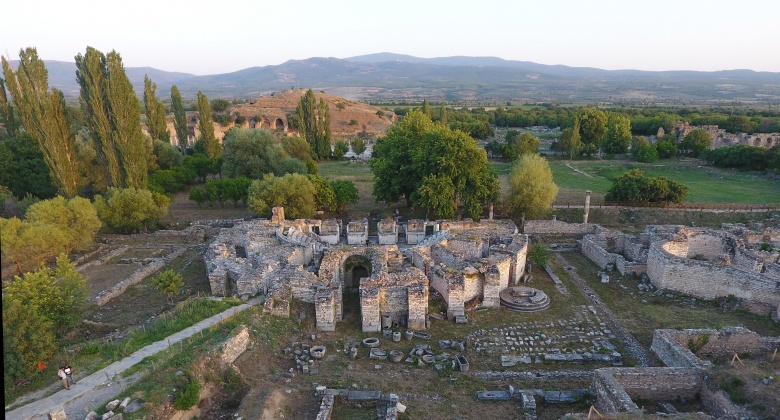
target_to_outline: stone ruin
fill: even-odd
[[[204,255],[212,294],[219,296],[237,295],[244,297],[265,294],[265,310],[277,316],[289,317],[291,299],[315,304],[317,329],[331,332],[344,315],[343,293],[355,289],[359,294],[361,323],[364,333],[401,326],[414,330],[425,329],[430,286],[441,294],[447,304],[448,319],[464,323],[466,304],[480,304],[485,307],[500,307],[500,292],[517,283],[525,271],[528,240],[509,220],[474,222],[468,219],[461,222],[411,220],[403,225],[394,220],[379,221],[376,237],[370,238],[367,219],[348,223],[343,230],[341,221],[301,219],[285,221],[283,208],[274,208],[271,220],[237,221],[232,228],[223,228]],[[401,249],[398,244],[401,235],[408,243]]]
[[[653,286],[660,290],[676,291],[693,297],[710,300],[732,296],[740,300],[746,309],[763,315],[780,313],[780,254],[776,251],[780,246],[780,229],[768,228],[755,231],[742,226],[725,224],[722,229],[696,228],[672,225],[648,225],[644,233],[634,236],[599,228],[592,233],[584,235],[581,244],[583,254],[603,269],[616,268],[621,275],[639,275],[646,274]],[[760,250],[761,243],[769,243],[774,251]]]
[[[712,140],[711,149],[740,145],[745,145],[766,148],[771,148],[776,145],[780,144],[780,133],[756,133],[752,134],[744,133],[737,133],[735,134],[727,133],[725,129],[721,129],[716,125],[692,126],[685,122],[680,122],[672,129],[671,134],[677,137],[678,143],[682,141],[687,134],[696,129],[703,129],[709,134]]]
[[[604,413],[626,413],[640,417],[643,413],[634,400],[660,401],[691,400],[699,398],[709,414],[720,419],[732,419],[745,418],[746,413],[742,408],[735,406],[718,386],[716,380],[708,374],[711,362],[698,357],[722,358],[736,354],[765,355],[780,346],[780,337],[762,337],[752,331],[739,327],[727,327],[721,330],[655,330],[651,349],[667,367],[608,368],[596,369],[591,387],[596,397],[595,406]],[[690,348],[695,342],[696,348]]]

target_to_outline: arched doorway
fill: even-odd
[[[371,276],[371,264],[369,259],[362,255],[352,255],[347,258],[344,263],[343,278],[343,285],[345,290],[358,289],[360,284],[360,279]]]
[[[281,118],[277,118],[274,123],[274,129],[278,131],[284,131],[285,128],[283,120]]]

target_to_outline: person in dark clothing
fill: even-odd
[[[65,365],[64,367],[64,371],[68,380],[69,384],[72,385],[76,383],[74,379],[73,378],[73,370],[71,366],[69,365]]]

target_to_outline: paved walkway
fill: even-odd
[[[260,299],[253,299],[244,304],[232,307],[221,313],[201,321],[164,339],[149,345],[137,351],[131,355],[83,378],[77,378],[77,383],[68,390],[63,389],[52,395],[28,404],[9,412],[5,413],[5,420],[24,420],[38,418],[45,418],[48,413],[62,409],[67,405],[82,397],[88,397],[99,388],[109,386],[112,379],[144,359],[168,348],[173,345],[238,313],[260,303]],[[113,396],[121,392],[123,387],[116,386]],[[103,402],[107,402],[114,397],[109,397]]]

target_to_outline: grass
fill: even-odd
[[[72,353],[65,351],[56,354],[49,362],[49,366],[42,375],[37,375],[28,383],[24,386],[9,388],[5,389],[5,401],[12,401],[22,395],[51,385],[54,371],[54,367],[67,363],[73,365],[77,370],[76,376],[82,378],[111,364],[154,342],[161,340],[170,335],[238,304],[236,300],[228,299],[217,301],[204,298],[202,299],[190,299],[179,304],[168,314],[163,315],[150,325],[135,329],[121,340],[107,342],[95,340],[79,343],[71,346]],[[60,389],[55,388],[52,393]]]
[[[621,284],[629,289],[623,290],[615,281],[605,284],[598,281],[597,272],[601,270],[585,257],[577,253],[567,253],[564,258],[577,269],[581,277],[585,279],[625,328],[635,335],[641,344],[648,349],[651,344],[654,329],[676,328],[682,329],[703,328],[712,328],[719,329],[725,326],[740,325],[752,330],[764,336],[780,336],[780,323],[774,322],[767,316],[761,316],[743,311],[725,312],[716,303],[698,300],[695,308],[680,303],[681,294],[675,292],[676,299],[670,299],[664,296],[656,297],[646,291],[644,295],[638,295],[638,280],[622,280]],[[646,305],[640,302],[646,300]]]
[[[700,165],[700,161],[688,161],[667,160],[652,164],[622,161],[573,161],[571,166],[591,176],[590,177],[577,173],[565,166],[569,161],[550,161],[555,181],[562,189],[577,190],[592,190],[597,197],[606,194],[615,178],[633,168],[643,169],[646,175],[655,177],[663,176],[686,185],[690,190],[685,202],[691,203],[723,203],[764,204],[780,201],[780,183],[768,175],[752,172],[743,172]]]

